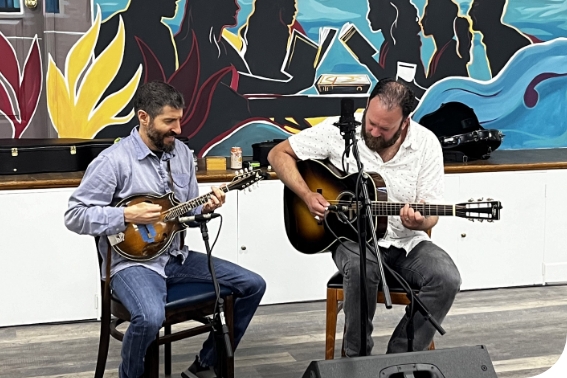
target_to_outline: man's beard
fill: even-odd
[[[382,136],[378,137],[373,137],[372,135],[368,134],[366,129],[364,121],[361,130],[362,138],[363,138],[368,148],[378,153],[379,153],[392,146],[393,146],[400,137],[402,132],[401,123],[395,134],[389,140],[385,140]]]
[[[153,120],[151,121],[147,128],[147,133],[148,137],[154,145],[159,150],[167,153],[171,152],[174,148],[175,144],[175,139],[172,143],[168,144],[165,143],[164,140],[166,137],[175,136],[177,134],[172,131],[164,133],[158,132],[154,126]]]

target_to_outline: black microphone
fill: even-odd
[[[354,119],[354,114],[355,110],[354,105],[354,100],[349,98],[343,98],[341,101],[341,114],[338,122],[334,123],[334,125],[339,127],[341,134],[345,140],[345,149],[346,157],[349,158],[350,144],[350,139],[354,136],[354,132],[356,128],[356,126],[362,124]]]
[[[348,212],[349,210],[348,206],[343,206],[331,205],[327,207],[327,210],[331,212]]]
[[[178,218],[179,223],[201,222],[205,222],[209,220],[220,216],[220,214],[216,213],[212,212],[214,213],[199,214],[191,216],[181,217]]]
[[[354,108],[354,103],[353,99],[345,98],[341,100],[341,113],[339,121],[339,124],[356,122],[355,121],[354,114],[355,109]]]

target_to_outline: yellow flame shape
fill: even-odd
[[[95,47],[98,37],[101,21],[100,8],[95,20],[91,27],[78,41],[71,49],[66,59],[65,77],[55,63],[50,54],[46,80],[47,102],[50,118],[60,138],[82,138],[91,139],[103,128],[112,124],[121,124],[129,121],[135,115],[133,110],[126,116],[122,117],[116,116],[129,103],[138,87],[142,72],[142,64],[127,85],[118,91],[108,96],[97,106],[102,95],[115,77],[122,63],[125,40],[125,29],[121,18],[117,35],[103,52],[93,60]],[[79,79],[84,72],[83,79],[79,84]]]

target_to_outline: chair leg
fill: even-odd
[[[145,359],[144,378],[159,378],[159,346],[158,342],[159,338],[159,333],[155,340],[151,343],[146,352]]]
[[[105,370],[109,346],[110,334],[110,323],[111,319],[110,309],[110,305],[109,301],[102,300],[101,319],[100,334],[98,355],[96,368],[95,373],[95,378],[102,378]]]
[[[337,290],[335,289],[329,288],[327,289],[326,310],[326,333],[325,356],[326,360],[334,359],[335,345],[335,340],[337,320],[338,313]]]
[[[165,375],[171,375],[171,343],[169,342],[164,344],[164,359],[165,371]],[[164,336],[167,336],[171,334],[171,325],[166,325],[164,328]]]

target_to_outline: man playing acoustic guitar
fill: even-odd
[[[432,132],[412,120],[409,115],[415,106],[415,98],[410,88],[402,83],[387,78],[377,83],[370,95],[366,108],[362,116],[362,125],[356,129],[361,161],[366,172],[376,172],[382,176],[388,188],[388,200],[405,204],[397,216],[390,216],[384,236],[377,241],[384,262],[403,277],[412,287],[419,289],[419,297],[438,323],[442,322],[449,310],[460,287],[461,279],[457,268],[448,254],[430,241],[425,231],[432,228],[439,221],[437,216],[425,216],[406,204],[424,202],[436,203],[442,200],[444,189],[444,167],[440,143]],[[311,215],[322,219],[330,203],[321,193],[311,189],[298,169],[297,160],[326,159],[334,166],[351,174],[359,171],[352,153],[343,163],[344,141],[337,127],[327,122],[294,135],[271,150],[268,159],[278,176],[307,206]],[[334,260],[343,277],[343,285],[345,294],[344,307],[346,328],[344,342],[345,354],[350,357],[359,355],[361,343],[360,326],[359,243],[352,241],[345,241],[330,248]],[[367,250],[367,297],[368,311],[366,331],[366,355],[370,355],[373,346],[372,325],[380,276],[376,256]],[[436,331],[435,327],[418,313],[414,318],[415,329],[413,350],[424,350],[428,348]],[[387,348],[387,353],[408,352],[406,325],[408,317],[406,313],[393,333]]]
[[[124,232],[128,224],[149,230],[163,217],[162,207],[154,203],[141,202],[128,206],[115,206],[120,200],[136,195],[146,194],[160,196],[172,191],[178,201],[185,202],[199,195],[192,154],[188,147],[174,137],[180,134],[184,103],[183,96],[174,87],[162,82],[154,82],[141,85],[134,98],[134,108],[139,121],[139,127],[134,128],[129,136],[105,150],[89,165],[79,187],[71,196],[65,216],[65,224],[71,231],[100,237],[98,249],[103,259],[102,278],[110,280],[112,291],[131,314],[131,321],[123,340],[119,373],[120,378],[139,378],[144,372],[144,355],[163,323],[167,286],[187,282],[212,282],[206,254],[193,251],[186,246],[180,249],[180,238],[183,233],[177,233],[164,252],[149,260],[130,260],[112,250],[110,278],[105,276],[106,253],[110,236]],[[259,275],[224,260],[212,258],[219,284],[231,289],[236,298],[234,306],[234,348],[236,348],[255,312],[265,291],[265,282]],[[210,372],[217,361],[211,334],[193,364],[183,373],[183,377],[199,377]],[[213,186],[209,200],[191,210],[191,214],[210,213],[225,203],[225,192]]]

